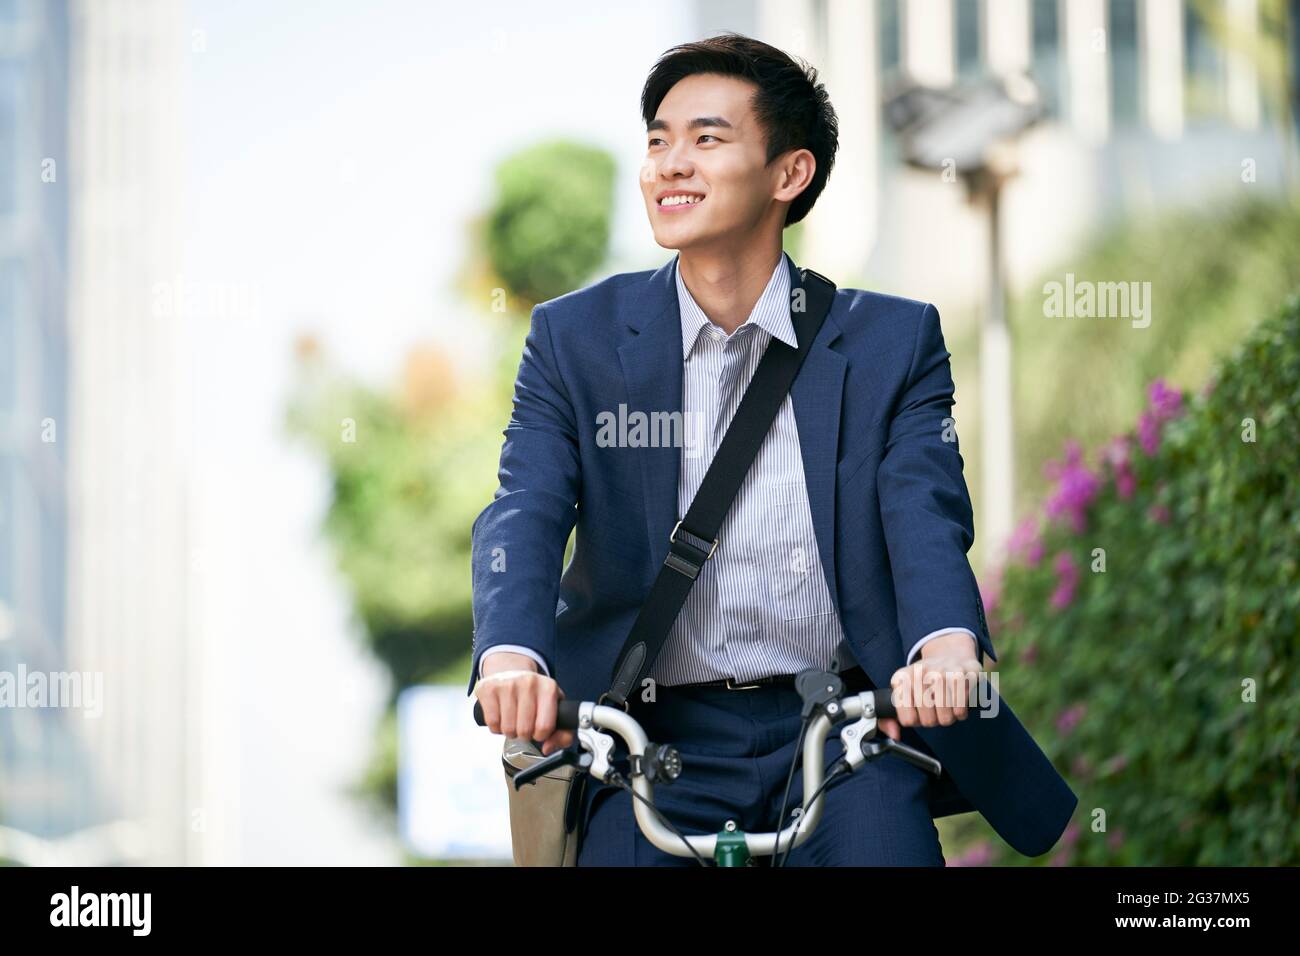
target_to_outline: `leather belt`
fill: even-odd
[[[743,682],[731,677],[711,681],[678,685],[666,685],[668,690],[685,690],[713,688],[732,690],[747,690],[773,686],[783,686],[793,688],[797,675],[793,674],[778,674]],[[859,692],[872,686],[864,671],[858,666],[840,673],[847,691]]]

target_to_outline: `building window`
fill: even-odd
[[[0,633],[0,645],[11,636],[6,630],[16,626],[14,566],[13,558],[17,545],[17,524],[15,515],[12,472],[15,466],[12,458],[0,453],[0,629],[4,629],[5,633]]]
[[[1111,108],[1114,126],[1133,125],[1139,122],[1140,82],[1138,64],[1138,14],[1136,0],[1109,0],[1107,11],[1108,54],[1110,59],[1112,82]]]
[[[21,79],[17,63],[0,58],[0,216],[12,215],[17,207],[18,160],[19,138],[17,105],[20,100],[20,87]]]
[[[1060,37],[1061,29],[1057,0],[1034,0],[1031,13],[1032,29],[1032,72],[1039,87],[1046,112],[1049,117],[1059,118],[1061,114],[1061,103],[1064,95],[1062,70],[1063,66]]]
[[[888,82],[896,79],[900,66],[900,31],[901,27],[900,0],[880,0],[878,7],[878,30],[880,70],[882,78]]]
[[[14,260],[0,260],[0,422],[16,408],[17,368],[16,363],[17,345],[16,308],[14,284]],[[0,529],[4,526],[0,515]]]
[[[880,94],[882,101],[895,93],[904,79],[901,60],[901,35],[902,25],[901,0],[878,0],[876,34],[879,65]],[[885,163],[899,160],[897,138],[888,122],[880,122],[879,127],[879,147],[881,156]]]
[[[980,0],[956,0],[955,9],[955,43],[957,72],[958,78],[968,78],[979,73],[981,65],[980,6]]]
[[[1184,11],[1184,65],[1187,84],[1186,99],[1188,115],[1221,116],[1225,110],[1223,66],[1222,57],[1200,5],[1188,4]]]

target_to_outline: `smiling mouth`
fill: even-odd
[[[669,210],[687,208],[693,206],[698,205],[704,201],[705,197],[701,195],[695,195],[675,194],[658,201],[657,205],[660,209]]]

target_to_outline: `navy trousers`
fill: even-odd
[[[742,690],[660,687],[655,702],[632,701],[631,713],[643,725],[651,742],[673,744],[682,755],[683,771],[677,782],[654,786],[655,804],[684,835],[716,833],[731,819],[746,832],[774,832],[800,728],[801,698],[792,687],[773,686]],[[945,860],[929,807],[929,775],[893,754],[869,762],[822,792],[823,816],[812,835],[789,853],[786,866],[945,866]],[[631,794],[589,777],[583,802],[584,825],[577,866],[697,866],[695,858],[669,855],[648,842],[633,818]],[[822,761],[825,768],[843,750],[836,726],[828,736]],[[801,768],[796,768],[785,818],[803,799]],[[616,734],[615,766],[627,776],[627,753]],[[769,857],[760,857],[754,863],[768,866]]]

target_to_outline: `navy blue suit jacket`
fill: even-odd
[[[598,413],[681,411],[684,364],[672,260],[657,270],[620,274],[534,307],[499,465],[500,487],[474,523],[472,549],[474,637],[470,692],[484,651],[497,644],[525,645],[542,655],[568,699],[594,700],[608,688],[617,656],[666,556],[676,508],[681,446],[607,448],[597,443]],[[975,576],[966,557],[974,538],[972,510],[951,415],[954,388],[937,310],[931,304],[854,289],[841,289],[791,389],[817,545],[832,598],[856,659],[877,686],[885,688],[915,642],[936,629],[963,625],[979,636],[977,653],[996,660]],[[957,792],[936,816],[977,809],[1014,849],[1032,857],[1048,851],[1060,837],[1078,801],[1075,795],[1002,698],[994,718],[975,711],[948,727],[910,728],[941,762]],[[576,521],[577,533],[572,561],[562,569],[565,548]]]

